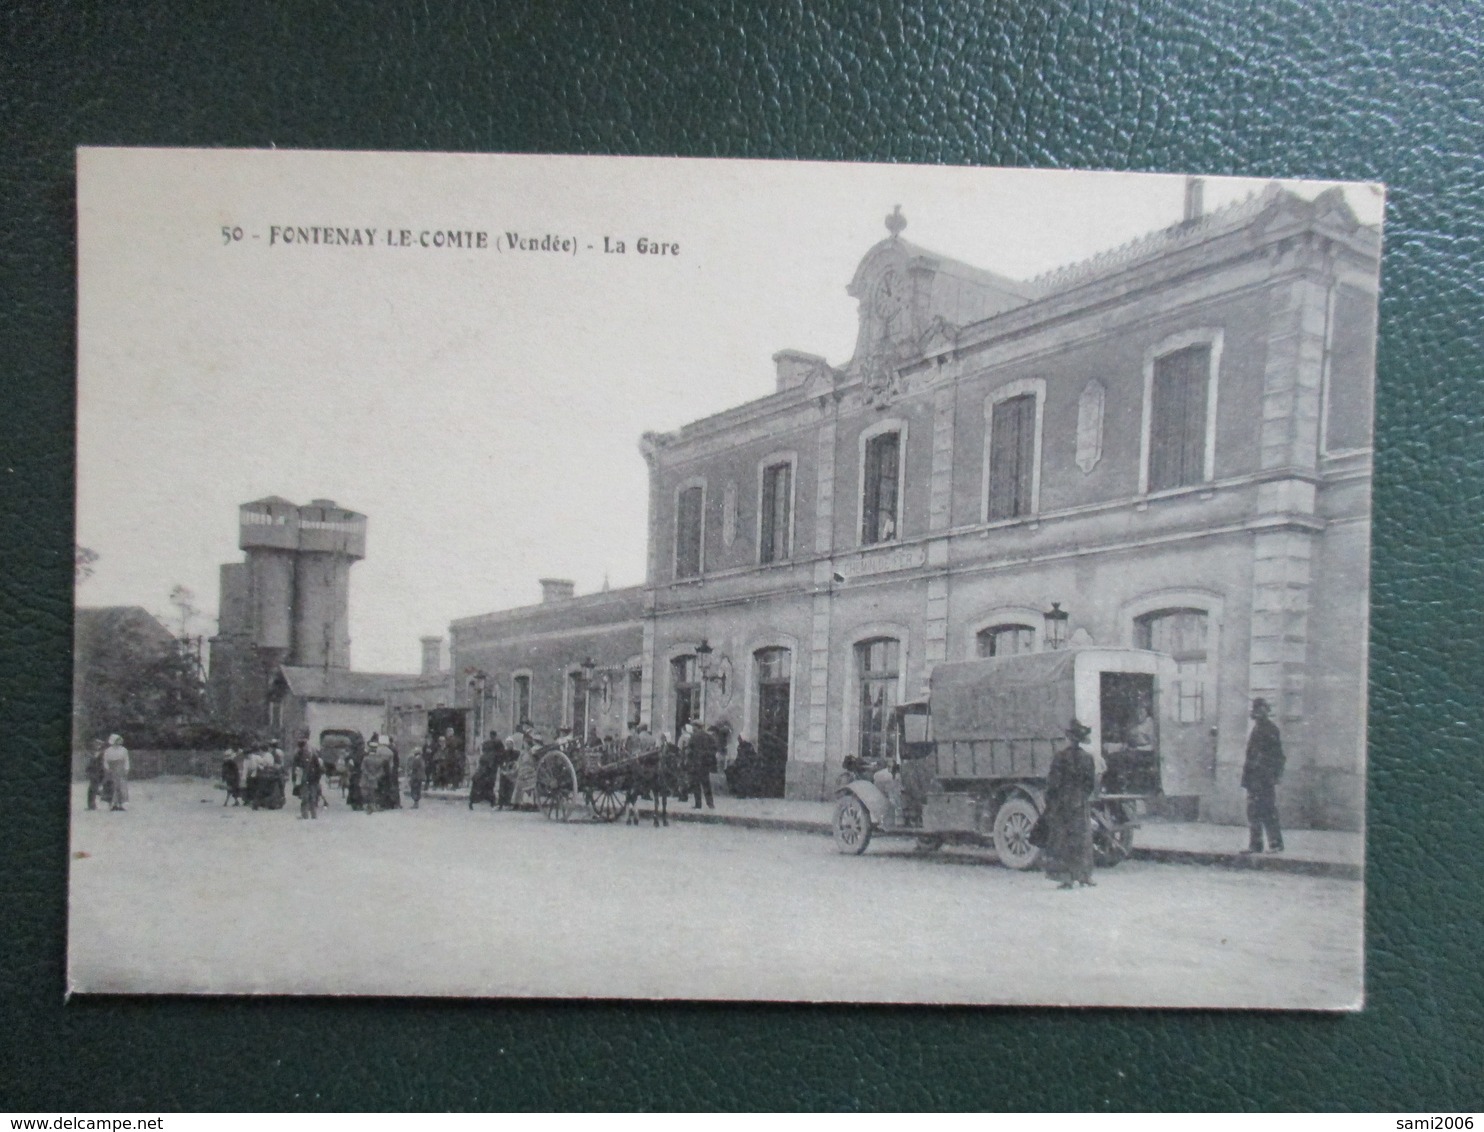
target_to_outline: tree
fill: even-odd
[[[119,731],[130,745],[142,747],[197,746],[190,738],[199,732],[216,730],[208,712],[206,691],[199,664],[190,649],[144,609],[135,606],[77,610],[74,681],[74,718],[76,739],[81,742]]]

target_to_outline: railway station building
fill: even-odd
[[[1363,811],[1374,326],[1381,238],[1354,216],[1337,188],[1309,200],[1277,186],[1206,213],[1192,183],[1183,220],[1123,246],[1030,280],[1012,279],[909,243],[898,211],[846,287],[860,309],[854,356],[839,364],[793,349],[776,354],[776,388],[767,396],[640,442],[650,475],[646,585],[454,623],[455,665],[473,658],[518,696],[516,653],[526,656],[532,712],[573,718],[571,704],[600,674],[626,705],[605,720],[621,730],[641,720],[672,735],[687,718],[726,719],[736,733],[785,758],[788,796],[827,798],[843,757],[879,746],[893,705],[922,696],[938,661],[1086,644],[1150,647],[1175,656],[1179,681],[1160,709],[1172,805],[1211,821],[1242,821],[1241,777],[1252,697],[1269,699],[1289,757],[1279,799],[1289,824],[1359,829]]]

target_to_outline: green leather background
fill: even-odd
[[[1484,213],[1484,7],[1461,0],[1338,3],[1094,0],[1046,4],[868,3],[423,5],[72,4],[34,0],[5,5],[0,100],[7,157],[0,165],[0,468],[0,696],[6,733],[0,751],[0,1107],[51,1111],[252,1108],[685,1107],[1395,1108],[1440,1111],[1484,1107],[1484,898],[1481,619]],[[1368,1010],[1356,1017],[1149,1012],[553,1004],[117,999],[63,1002],[74,338],[73,147],[78,143],[584,152],[997,164],[1379,179],[1391,185],[1380,332],[1372,671]]]

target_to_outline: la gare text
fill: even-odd
[[[633,254],[643,256],[678,257],[682,250],[678,242],[642,236],[636,238],[605,235],[594,240],[582,240],[575,236],[550,233],[528,233],[510,230],[492,233],[486,230],[273,225],[268,228],[269,247],[369,247],[443,249],[571,255],[584,251],[610,255]],[[241,227],[222,226],[223,243],[242,242],[248,235],[253,241],[262,239],[258,233],[245,233]]]

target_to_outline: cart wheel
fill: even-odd
[[[1127,816],[1121,804],[1110,804],[1105,808],[1095,808],[1092,813],[1094,863],[1098,867],[1114,867],[1130,856],[1134,845],[1134,829],[1126,824]]]
[[[1018,870],[1029,869],[1040,858],[1040,848],[1030,843],[1030,835],[1039,817],[1039,812],[1033,802],[1022,796],[1017,795],[1007,800],[999,809],[994,820],[993,837],[995,849],[1001,863],[1007,867]]]
[[[854,794],[848,794],[839,799],[834,811],[833,830],[835,845],[842,854],[855,855],[863,853],[869,844],[872,833],[871,816],[864,803]]]
[[[536,783],[537,802],[542,813],[551,821],[566,821],[569,817],[573,801],[577,793],[576,769],[566,755],[558,749],[547,753],[537,766]]]
[[[589,796],[589,803],[595,817],[602,822],[612,822],[618,819],[624,811],[625,798],[612,788],[597,788]]]

